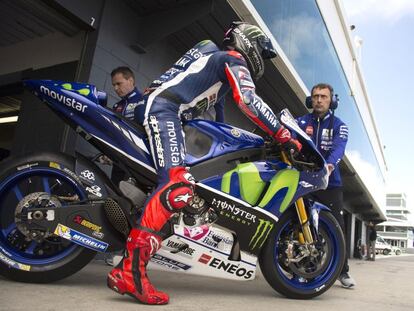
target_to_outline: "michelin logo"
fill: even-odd
[[[72,241],[82,246],[95,250],[103,252],[108,248],[108,244],[104,242],[98,240],[94,238],[88,236],[82,233],[61,224],[58,224],[58,225],[53,233],[59,236]]]

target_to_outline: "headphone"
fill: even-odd
[[[339,98],[337,94],[334,94],[334,90],[333,90],[332,86],[328,85],[329,84],[324,84],[323,87],[322,87],[318,84],[313,87],[311,93],[312,93],[315,88],[328,88],[330,91],[330,92],[332,95],[329,109],[334,110],[336,110],[338,106],[339,100]],[[305,104],[308,109],[312,109],[313,108],[312,103],[312,96],[307,96],[305,102]]]

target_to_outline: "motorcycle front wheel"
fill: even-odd
[[[298,238],[299,226],[296,211],[292,208],[282,215],[268,239],[259,258],[260,267],[263,274],[268,283],[278,292],[289,298],[298,299],[309,299],[320,295],[329,289],[337,279],[342,269],[345,258],[345,246],[344,237],[339,224],[330,212],[322,210],[319,214],[319,224],[317,240],[311,248],[305,245],[299,244]]]

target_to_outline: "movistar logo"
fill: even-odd
[[[249,246],[253,251],[256,247],[260,248],[262,247],[267,238],[274,226],[274,225],[271,221],[267,221],[262,219],[259,219],[259,223],[256,229],[256,231],[254,235],[251,239],[249,245]]]
[[[68,97],[64,96],[66,95],[60,94],[44,86],[40,86],[40,92],[41,92],[50,97],[66,105],[67,106],[72,108],[80,112],[84,112],[87,107],[87,106],[77,101],[73,98]]]

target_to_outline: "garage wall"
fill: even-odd
[[[142,31],[150,31],[150,29],[144,29],[139,27],[140,18],[124,1],[107,1],[105,5],[101,21],[98,40],[94,56],[90,75],[89,82],[96,85],[98,89],[108,92],[108,103],[112,104],[119,100],[112,88],[110,73],[113,69],[119,66],[128,66],[135,72],[138,89],[143,90],[151,82],[171,66],[181,55],[175,48],[164,41],[154,43],[148,47],[145,54],[140,54],[131,48],[131,45],[135,43],[138,37],[138,33]]]

